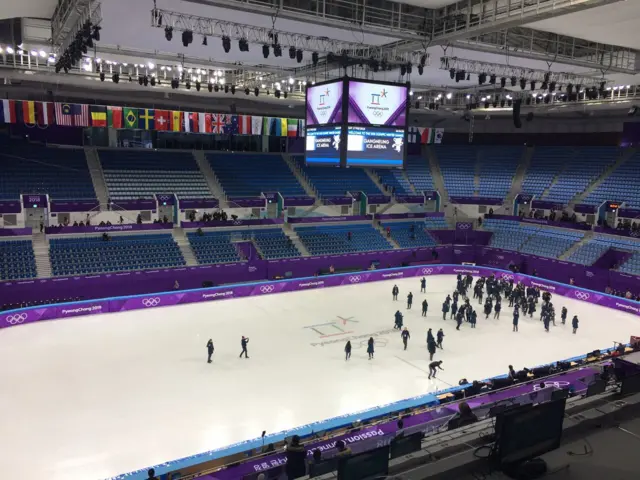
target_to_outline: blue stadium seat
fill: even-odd
[[[335,168],[315,166],[306,166],[303,159],[298,158],[301,169],[320,196],[343,196],[348,192],[355,192],[362,191],[367,194],[371,194],[378,195],[382,193],[363,168],[359,168],[339,169]]]
[[[434,191],[435,189],[433,184],[433,180],[428,160],[421,156],[407,156],[407,160],[405,164],[406,174],[411,184],[413,185],[417,192],[428,191]]]
[[[378,175],[380,183],[387,188],[387,194],[390,190],[395,188],[395,193],[401,195],[409,195],[413,194],[411,186],[405,177],[402,171],[397,169],[379,169],[374,172]]]
[[[585,198],[583,202],[592,205],[598,205],[607,200],[623,202],[625,207],[634,208],[640,208],[640,152],[636,152],[635,154],[616,169],[598,186]]]
[[[87,274],[185,266],[186,264],[178,246],[170,234],[149,234],[147,235],[112,235],[109,241],[105,241],[100,237],[84,237],[58,238],[50,240],[50,254],[53,276]]]
[[[298,227],[295,230],[301,240],[311,255],[322,255],[371,251],[391,250],[392,246],[379,232],[370,225],[366,224],[353,224],[351,225]],[[348,232],[352,232],[352,239],[348,241]]]
[[[192,154],[188,152],[172,152],[117,149],[119,150],[99,150],[99,155],[109,196],[112,201],[152,198],[154,194],[163,193],[173,193],[182,198],[211,198],[212,196],[206,181],[197,164]]]
[[[32,144],[10,142],[2,146],[0,166],[0,200],[17,200],[20,194],[49,194],[53,200],[91,200],[96,198],[84,150],[78,149],[46,147]]]
[[[37,275],[34,252],[31,240],[24,240],[6,241],[0,241],[0,279],[5,280],[9,280],[35,278]]]
[[[306,192],[282,157],[276,154],[235,154],[209,153],[206,158],[228,197],[259,197],[262,192],[279,192],[284,196],[305,196]]]
[[[428,233],[424,222],[416,221],[409,221],[405,222],[390,222],[382,224],[383,228],[389,228],[390,230],[391,236],[401,248],[426,247],[435,246],[438,242]]]

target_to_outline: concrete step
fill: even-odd
[[[84,150],[94,189],[100,205],[100,210],[106,210],[106,206],[108,202],[108,190],[104,176],[104,173],[99,159],[99,155],[95,147],[85,147]]]
[[[440,193],[441,201],[443,205],[450,203],[450,199],[447,191],[445,187],[443,178],[435,152],[435,151],[427,146],[424,146],[423,154],[427,157],[428,160],[435,189]]]
[[[586,231],[583,239],[573,245],[558,258],[561,260],[565,260],[569,258],[576,250],[585,244],[592,239],[594,235],[593,231]]]
[[[182,254],[187,266],[196,266],[199,264],[195,255],[187,238],[183,229],[179,227],[175,227],[172,231],[172,235],[178,246]]]
[[[214,198],[218,199],[220,208],[228,208],[228,204],[227,197],[222,186],[216,176],[205,156],[204,150],[194,150],[193,154],[197,164],[204,177],[211,192]]]
[[[512,207],[514,200],[518,194],[522,193],[522,185],[530,164],[534,149],[532,148],[526,148],[520,160],[513,179],[510,190],[503,204],[503,208],[509,211]]]
[[[33,233],[32,242],[38,279],[39,278],[48,278],[52,277],[52,270],[49,252],[49,243],[45,233]]]
[[[290,155],[283,155],[283,159],[300,184],[304,189],[307,195],[313,197],[318,197],[317,192],[310,181],[306,175],[298,165],[295,160],[292,159]]]
[[[378,225],[377,221],[374,220],[373,224],[374,228],[380,232],[380,233],[394,249],[401,249],[400,245],[391,237],[387,237],[387,235],[386,231],[382,226]]]
[[[303,257],[307,257],[312,256],[300,238],[295,231],[289,224],[285,224],[283,228],[283,232],[284,232],[286,236],[290,238],[294,246],[296,247]]]

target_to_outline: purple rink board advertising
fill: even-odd
[[[196,209],[215,208],[219,208],[219,200],[212,198],[188,199],[179,198],[178,201],[179,208],[182,210],[189,209]]]
[[[91,211],[99,207],[100,203],[96,200],[60,201],[52,200],[50,207],[51,212],[61,213],[68,212],[82,212]],[[119,206],[113,209],[117,209],[121,210],[124,208],[118,208]]]
[[[77,226],[69,226],[65,227],[61,226],[45,227],[45,234],[67,234],[90,233],[106,233],[125,232],[163,230],[173,230],[173,223],[150,223],[148,224],[126,224],[104,225],[94,225],[81,227]]]
[[[418,213],[407,213],[385,214],[376,214],[374,219],[381,220],[411,219],[435,218],[437,217],[439,218],[444,217],[444,212],[422,212]]]
[[[287,222],[292,224],[299,223],[318,223],[341,222],[368,221],[371,221],[373,217],[372,215],[362,215],[360,216],[351,216],[317,217],[310,216],[304,217],[289,217]]]
[[[19,201],[0,201],[0,214],[13,213],[19,213],[22,211],[22,207]]]
[[[305,196],[284,196],[284,207],[307,206],[312,206],[315,202],[315,197]]]
[[[602,233],[610,235],[614,235],[628,237],[635,238],[640,240],[640,230],[636,231],[619,229],[621,230],[605,227],[598,227],[593,228],[596,233]]]
[[[474,197],[450,197],[451,203],[458,204],[486,205],[492,206],[501,205],[503,204],[503,199],[492,198]]]
[[[185,229],[207,228],[214,227],[239,227],[248,226],[284,224],[284,219],[236,219],[238,220],[219,221],[197,222],[181,222],[181,227]]]
[[[33,228],[0,228],[0,237],[23,236],[31,236],[33,232]]]
[[[552,293],[622,311],[640,316],[640,303],[596,292],[521,274],[514,274],[509,271],[484,267],[449,265],[424,265],[419,266],[391,269],[356,272],[347,274],[333,275],[218,287],[183,291],[110,298],[104,300],[79,302],[11,310],[0,314],[0,328],[77,315],[117,312],[223,299],[244,297],[365,283],[417,276],[466,274],[487,276],[492,274],[546,290]]]
[[[588,231],[591,230],[591,226],[587,224],[574,222],[551,221],[544,219],[539,219],[515,216],[494,214],[490,216],[485,216],[486,219],[513,221],[534,225],[540,225]]]

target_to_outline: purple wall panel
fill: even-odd
[[[240,227],[245,226],[268,225],[276,225],[285,223],[283,219],[240,219],[236,220],[220,221],[198,222],[181,222],[181,227],[186,229],[193,228],[224,227]]]
[[[93,225],[86,227],[77,227],[73,226],[63,227],[59,226],[49,227],[45,227],[45,234],[67,234],[90,233],[130,232],[140,231],[165,230],[173,230],[173,224],[169,223],[150,223],[148,224],[126,224],[106,225],[102,226],[98,225]]]
[[[292,224],[299,223],[316,223],[339,222],[347,222],[372,220],[372,215],[363,215],[359,216],[342,216],[316,217],[312,216],[304,217],[289,217],[287,222]]]
[[[33,232],[31,228],[0,228],[0,237],[5,236],[5,237],[16,236],[31,236]]]
[[[0,201],[0,212],[1,214],[8,213],[19,213],[23,210],[19,201]]]

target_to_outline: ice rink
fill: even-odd
[[[0,407],[2,411],[0,469],[5,477],[26,480],[86,480],[99,479],[258,437],[263,430],[272,433],[456,385],[461,378],[479,379],[505,373],[510,363],[517,369],[555,361],[613,345],[613,341],[627,342],[631,334],[640,334],[640,322],[632,315],[556,296],[552,299],[558,313],[557,326],[545,333],[537,311],[533,319],[520,317],[519,333],[512,333],[511,312],[505,301],[500,320],[485,320],[481,305],[475,304],[479,323],[474,331],[466,323],[456,332],[454,320],[442,321],[441,304],[456,284],[453,275],[427,278],[428,318],[422,318],[419,278],[281,294],[52,321],[0,330]],[[445,328],[444,351],[437,351],[436,358],[445,362],[437,380],[428,380],[427,328]],[[392,330],[395,310],[400,309],[411,334],[408,351],[403,351],[399,332]],[[563,304],[581,320],[577,335],[571,333],[571,325],[560,325],[559,312]],[[241,334],[249,337],[249,359],[239,359]],[[352,341],[354,349],[351,361],[345,362],[343,350],[347,338],[364,336]],[[215,347],[214,364],[206,364],[206,341],[212,337]],[[375,360],[367,360],[366,338],[376,336]],[[396,282],[400,289],[400,301],[392,303],[391,288]],[[406,295],[411,290],[414,295],[413,310],[406,310]]]

